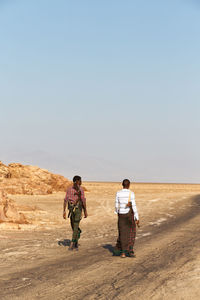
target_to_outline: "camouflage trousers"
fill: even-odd
[[[72,238],[72,242],[78,242],[79,238],[80,238],[81,230],[79,227],[82,215],[82,208],[78,207],[71,213],[70,219],[71,225],[73,231]]]

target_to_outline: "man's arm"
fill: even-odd
[[[66,208],[68,200],[68,194],[66,191],[66,195],[64,199],[63,208],[63,218],[66,219]]]
[[[136,204],[135,199],[135,195],[133,191],[131,194],[131,199],[132,207],[134,214],[134,218],[136,222],[136,223],[139,227],[139,217]]]
[[[83,206],[84,213],[84,217],[87,218],[88,214],[87,213],[86,202],[86,198],[85,197],[83,188],[81,188],[81,199]]]
[[[115,206],[115,213],[118,214],[119,205],[118,194],[119,193],[116,193]]]

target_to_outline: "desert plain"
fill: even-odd
[[[28,220],[27,224],[5,223],[0,223],[0,299],[4,300],[17,299],[131,299],[153,299],[157,300],[166,299],[200,299],[200,185],[194,184],[172,184],[132,183],[131,188],[135,193],[137,206],[139,213],[141,227],[137,229],[137,237],[135,245],[136,258],[130,258],[122,259],[111,254],[117,238],[117,217],[114,213],[115,194],[121,187],[121,183],[97,182],[82,182],[86,190],[88,217],[81,220],[82,235],[81,235],[79,251],[68,251],[71,235],[69,219],[65,220],[62,217],[64,191],[47,195],[10,195],[9,197],[15,201],[18,209]]]

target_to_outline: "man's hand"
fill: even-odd
[[[66,219],[66,211],[64,211],[63,214],[63,218]]]
[[[140,227],[139,222],[139,220],[136,220],[135,222],[138,228]]]
[[[88,216],[86,209],[84,212],[84,218],[87,218]]]
[[[131,208],[132,207],[132,203],[131,202],[127,202],[129,203],[125,206]]]

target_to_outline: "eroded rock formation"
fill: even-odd
[[[0,189],[9,194],[18,194],[39,195],[43,195],[61,191],[66,191],[67,187],[70,185],[70,181],[61,175],[57,175],[35,166],[24,165],[17,163],[12,163],[7,166],[0,162]]]
[[[0,223],[5,222],[10,222],[20,224],[27,224],[28,222],[25,217],[24,214],[18,211],[16,204],[13,200],[9,199],[6,192],[0,190]]]

